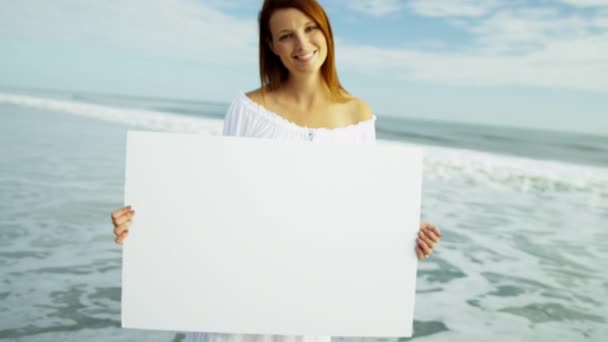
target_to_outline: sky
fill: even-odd
[[[347,90],[369,103],[377,117],[390,116],[591,133],[608,136],[608,0],[319,0],[330,17],[336,43],[336,58],[340,80]],[[257,16],[262,0],[18,0],[0,0],[0,86],[50,89],[229,102],[241,91],[248,91],[259,87],[257,51]]]

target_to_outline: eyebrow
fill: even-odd
[[[281,34],[285,32],[290,32],[293,30],[288,29],[284,29],[280,31],[279,30],[279,34]],[[317,24],[313,21],[309,21],[305,23],[304,26],[308,26],[310,24],[315,24],[315,25]]]

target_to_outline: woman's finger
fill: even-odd
[[[440,237],[435,234],[434,231],[426,229],[428,230],[425,230],[421,231],[425,237],[426,237],[432,241],[434,247],[434,244],[438,243],[440,239]]]
[[[114,234],[117,236],[128,230],[132,222],[132,220],[128,220],[126,221],[120,225],[116,226],[114,230]]]
[[[124,241],[128,235],[128,231],[125,231],[119,235],[115,238],[115,242],[122,245],[124,242]]]
[[[121,208],[111,213],[111,219],[114,225],[116,226],[120,224],[116,221],[118,220],[125,215],[133,211],[130,205],[125,207]]]
[[[436,241],[429,237],[429,236],[426,232],[422,231],[420,231],[419,234],[419,238],[423,240],[431,249],[435,247]]]
[[[439,229],[434,225],[430,223],[425,221],[421,221],[420,226],[420,230],[430,230],[434,232],[437,236],[441,237],[441,233]]]
[[[129,220],[131,220],[135,213],[135,211],[131,210],[124,213],[120,216],[115,219],[113,219],[114,226],[116,227],[120,225]]]
[[[433,232],[436,236],[441,237],[442,235],[440,230],[436,226],[430,225],[430,227],[428,229]]]
[[[429,256],[432,252],[432,247],[428,246],[421,238],[418,238],[417,241],[418,245],[422,250],[423,251],[425,256]]]
[[[417,256],[418,259],[420,260],[425,259],[425,256],[423,250],[417,245],[415,249]]]
[[[131,206],[129,205],[124,207],[123,207],[112,212],[111,215],[112,219],[115,219],[119,217],[125,213],[131,210]]]
[[[434,249],[435,245],[435,243],[431,240],[427,238],[421,237],[421,240],[428,246],[431,251]]]

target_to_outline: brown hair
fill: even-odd
[[[272,15],[276,10],[291,8],[299,10],[314,20],[326,39],[327,45],[327,56],[325,61],[321,68],[321,74],[332,96],[338,100],[345,100],[347,93],[339,81],[335,64],[335,53],[333,36],[331,26],[328,17],[321,5],[315,0],[264,0],[263,4],[258,17],[259,23],[259,54],[260,76],[262,87],[262,94],[266,91],[271,91],[280,88],[287,79],[289,73],[286,67],[284,66],[279,57],[274,54],[270,48],[269,43],[272,39],[269,22]]]

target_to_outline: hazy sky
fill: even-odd
[[[368,102],[378,116],[385,115],[588,132],[608,135],[608,0],[322,0],[332,22],[336,42],[338,71],[343,84],[352,93]],[[262,0],[46,0],[0,0],[0,85],[169,97],[228,102],[239,92],[259,87],[257,61],[257,14]]]

